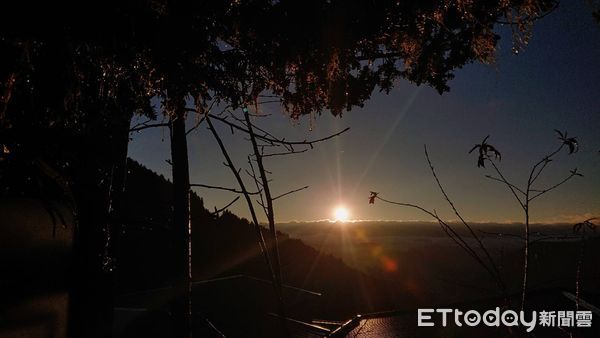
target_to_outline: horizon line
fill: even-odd
[[[276,222],[276,224],[305,223],[361,223],[365,222],[386,223],[425,223],[438,224],[438,221],[434,220],[409,220],[387,219],[352,219],[344,221],[334,220],[327,218],[323,219],[311,220],[289,220]],[[487,220],[485,221],[469,221],[466,223],[475,224],[515,225],[524,225],[524,222],[520,221],[497,221]],[[574,223],[563,221],[538,221],[534,222],[530,222],[530,225],[573,225]],[[449,223],[462,223],[462,221],[458,219],[452,219],[445,222]],[[266,222],[261,222],[261,224],[266,224]]]

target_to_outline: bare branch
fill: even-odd
[[[451,207],[455,214],[466,228],[472,236],[477,242],[479,247],[484,253],[491,266],[494,271],[495,278],[496,278],[498,283],[501,288],[502,293],[505,293],[505,287],[500,275],[497,265],[489,252],[477,234],[473,231],[472,227],[468,224],[456,208],[454,204],[447,194],[440,181],[436,173],[431,161],[427,150],[427,146],[425,144],[424,149],[426,158],[431,172],[441,192],[448,203]]]
[[[282,101],[280,100],[266,100],[264,101],[259,102],[256,104],[260,105],[262,104],[277,103],[282,103]]]
[[[533,184],[541,174],[548,164],[552,161],[550,158],[546,157],[544,160],[542,165],[538,171],[533,177],[531,180],[531,184]],[[534,168],[533,170],[535,170],[535,165]]]
[[[203,184],[190,184],[190,187],[200,187],[204,188],[220,190],[229,191],[235,193],[242,194],[246,193],[250,195],[256,195],[261,193],[261,191],[253,192],[244,191],[238,190],[231,188],[219,186],[215,186]]]
[[[519,192],[524,195],[526,195],[526,194],[523,190],[518,187],[514,185],[509,182],[503,180],[499,178],[494,177],[490,175],[485,175],[486,178],[496,181],[506,184],[510,185],[513,188]]]
[[[271,139],[275,139],[279,140],[281,139],[275,136],[271,133],[264,129],[263,129],[255,124],[250,122],[255,132],[255,136],[258,136],[257,132],[256,134],[256,129],[264,134],[261,136],[267,137]],[[231,113],[230,116],[247,127],[248,126],[248,122],[244,119],[238,118],[235,114]],[[250,116],[251,116],[249,112],[245,112]],[[284,140],[286,139],[282,139],[280,140]]]
[[[346,128],[340,131],[322,138],[313,140],[296,141],[292,141],[276,140],[275,144],[276,143],[286,144],[289,145],[308,145],[312,148],[314,144],[328,140],[338,136],[350,130],[350,127],[346,127]]]
[[[200,128],[199,127],[205,119],[205,116],[203,116],[198,119],[198,121],[194,124],[195,125],[186,131],[186,135],[190,134],[192,132],[198,128]]]
[[[446,222],[439,217],[435,211],[428,210],[418,205],[407,203],[396,202],[384,199],[376,194],[372,198],[391,204],[417,209],[433,217],[440,225],[444,232],[485,270],[490,276],[495,283],[497,283],[503,293],[505,292],[504,285],[500,278],[481,258],[461,236]]]
[[[452,227],[439,217],[435,211],[430,211],[418,205],[407,203],[396,202],[384,199],[377,195],[373,196],[373,197],[384,202],[391,204],[417,209],[427,214],[436,219],[448,236],[450,237],[470,255],[475,259],[485,265],[480,259],[476,253]]]
[[[544,194],[557,188],[571,179],[576,176],[577,176],[581,175],[575,171],[577,170],[575,170],[571,172],[571,174],[561,181],[554,185],[548,188],[540,190],[539,191],[538,193],[529,198],[529,202],[533,201],[536,198]]]
[[[263,158],[267,157],[282,156],[294,154],[303,153],[307,151],[308,151],[308,149],[304,149],[299,151],[294,150],[283,152],[274,153],[262,154]]]
[[[306,145],[312,147],[317,143],[325,141],[338,136],[350,130],[350,126],[340,131],[325,137],[318,139],[313,140],[291,141],[287,141],[284,139],[279,139],[272,137],[261,135],[254,134],[253,136],[257,139],[267,142],[270,144],[295,145]],[[250,125],[247,129],[222,117],[211,114],[208,114],[208,116],[228,125],[233,129],[241,131],[245,133],[250,134],[250,130],[253,126],[249,121]]]
[[[142,130],[152,128],[169,126],[169,123],[158,123],[150,124],[144,123],[139,126],[131,128],[129,131],[130,132],[138,132]]]
[[[251,173],[246,170],[246,173],[252,178],[253,178],[255,185],[257,189],[262,191],[263,183],[259,180],[257,176],[250,156],[248,156],[247,159],[252,172]],[[261,194],[259,194],[260,201],[256,201],[262,208],[265,215],[266,216],[268,216],[268,211],[266,208],[262,192]]]
[[[142,122],[140,122],[132,126],[131,127],[131,128],[135,128],[141,126],[146,125],[151,122],[157,120],[154,118],[148,118],[148,119]]]
[[[269,114],[265,114],[259,113],[261,114],[255,114],[249,113],[250,116],[260,118],[271,116],[273,114],[267,113]]]
[[[232,205],[239,200],[240,196],[238,196],[229,203],[225,206],[217,210],[215,206],[215,211],[211,214],[213,215],[217,215],[222,212],[224,211]]]
[[[515,188],[514,190],[514,185],[507,180],[504,176],[500,170],[493,161],[489,160],[496,172],[500,177],[501,181],[502,182],[507,186],[521,207],[521,208],[525,210],[526,209],[526,205],[516,193]]]
[[[207,113],[210,113],[214,106],[218,101],[219,100],[212,100],[212,101],[208,108],[204,111],[199,111],[200,108],[194,110],[196,113],[200,115],[200,116],[195,125],[186,132],[186,135],[197,129],[202,123],[205,119]],[[221,113],[226,110],[227,110],[229,106],[226,106]]]
[[[228,166],[235,177],[246,201],[257,236],[260,249],[265,259],[269,272],[274,284],[276,284],[277,281],[271,260],[269,256],[266,243],[262,234],[261,226],[257,218],[253,203],[238,170],[236,170],[234,164],[229,155],[225,146],[213,125],[210,118],[207,118],[206,120],[210,130],[218,144],[228,164]],[[279,292],[276,287],[275,292],[279,294]]]
[[[306,186],[293,190],[287,192],[282,194],[275,197],[273,197],[273,201],[277,200],[278,199],[296,192],[298,192],[305,189],[309,188],[309,186]]]
[[[259,171],[259,175],[262,182],[263,192],[265,197],[266,205],[265,212],[266,210],[270,236],[272,256],[274,263],[274,272],[276,288],[278,292],[279,310],[281,316],[285,316],[285,309],[284,300],[281,291],[282,279],[280,257],[277,239],[277,232],[275,226],[275,220],[273,202],[266,171],[263,164],[262,157],[257,144],[255,134],[252,127],[253,127],[248,114],[248,109],[244,110],[244,115],[247,125],[252,145],[257,166]],[[249,157],[249,162],[252,162]]]
[[[541,174],[548,164],[552,161],[552,157],[553,157],[561,151],[565,145],[564,143],[560,143],[562,144],[556,149],[554,151],[547,155],[539,161],[533,166],[529,176],[528,182],[528,186],[531,187],[533,184]],[[538,171],[536,173],[536,168],[540,167]]]

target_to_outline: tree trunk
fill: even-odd
[[[521,305],[521,311],[524,311],[526,301],[526,297],[528,285],[529,261],[529,246],[530,242],[529,237],[530,233],[529,214],[529,207],[528,203],[525,207],[525,212],[526,216],[525,223],[524,251],[524,256],[523,277],[522,282]],[[527,200],[530,197],[526,196]]]
[[[176,111],[172,112],[171,123],[171,146],[173,186],[173,222],[172,226],[173,242],[173,297],[171,307],[173,338],[191,337],[191,243],[190,194],[189,171],[185,122],[184,106],[177,105]]]
[[[73,259],[69,281],[69,336],[75,338],[110,337],[112,328],[112,303],[108,300],[112,299],[111,284],[111,273],[103,270],[102,265],[102,255],[104,247],[104,235],[103,230],[108,218],[101,206],[106,206],[106,200],[101,197],[107,193],[101,187],[88,184],[80,186],[80,193],[75,193],[78,204],[78,228],[75,233],[72,255]]]
[[[269,181],[263,164],[261,152],[259,150],[251,121],[247,110],[245,110],[244,114],[255,156],[259,171],[260,178],[262,182],[262,187],[264,191],[269,229],[269,241],[267,247],[271,247],[271,257],[273,261],[273,266],[278,302],[282,335],[283,336],[289,336],[289,333],[285,319],[286,315],[282,289],[283,281],[282,282],[281,264],[277,238],[277,232],[275,228],[275,223],[273,199],[270,192]]]
[[[123,119],[103,129],[101,124],[93,124],[96,129],[72,141],[75,145],[79,160],[75,173],[73,191],[77,206],[77,226],[73,243],[72,257],[73,257],[69,281],[69,316],[68,331],[70,337],[85,338],[112,336],[112,330],[114,299],[114,246],[120,232],[120,223],[115,221],[118,205],[123,189],[125,169],[124,165],[127,154],[129,124],[131,116]]]

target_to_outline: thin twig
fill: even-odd
[[[209,185],[203,184],[190,184],[190,187],[200,187],[204,188],[220,190],[229,191],[235,193],[242,194],[246,193],[250,195],[256,195],[261,193],[261,191],[253,192],[244,191],[226,187]]]
[[[502,182],[507,186],[521,207],[524,211],[526,207],[525,204],[519,197],[516,193],[515,188],[514,190],[514,185],[507,180],[500,170],[496,165],[491,159],[488,159],[489,163],[491,163],[496,172],[500,177],[501,181]]]
[[[541,174],[548,164],[552,161],[552,157],[553,157],[561,151],[565,145],[563,142],[559,147],[536,163],[535,163],[530,172],[528,183],[529,186],[533,185],[533,184]],[[541,165],[542,165],[539,170],[535,173],[536,169]]]
[[[338,136],[350,130],[350,127],[347,128],[335,133],[322,138],[312,140],[292,141],[287,141],[284,139],[278,139],[270,137],[254,134],[255,138],[269,143],[287,145],[307,145],[312,147],[314,144],[328,140]],[[225,118],[211,114],[208,115],[208,116],[228,125],[234,129],[244,132],[249,134],[252,126],[248,126],[248,129],[229,121]]]
[[[246,170],[246,172],[254,181],[255,185],[257,188],[257,190],[263,191],[262,186],[263,183],[258,179],[250,156],[247,157],[247,158],[249,166],[250,167],[252,172],[251,173]],[[266,208],[262,192],[261,194],[259,194],[260,201],[257,200],[257,202],[262,208],[265,215],[266,216],[268,215],[268,211]]]
[[[257,236],[260,249],[264,257],[271,277],[275,286],[276,283],[276,279],[273,267],[268,252],[266,243],[263,236],[260,224],[256,215],[255,209],[244,183],[230,156],[229,155],[225,146],[209,118],[206,119],[206,120],[210,130],[218,144],[228,164],[228,166],[235,177],[241,190],[246,201]],[[278,289],[274,290],[278,293]]]
[[[572,172],[571,174],[564,179],[558,183],[548,188],[541,190],[536,194],[532,196],[529,200],[530,202],[534,200],[536,198],[548,192],[557,188],[568,181],[579,174],[575,173],[577,172]]]
[[[293,190],[287,192],[272,198],[273,202],[274,201],[278,199],[296,192],[298,192],[305,189],[309,188],[309,186],[306,186]]]
[[[438,177],[430,159],[427,149],[427,147],[425,144],[424,149],[426,158],[431,172],[441,192],[445,199],[461,222],[467,228],[469,232],[472,236],[477,242],[479,247],[484,253],[491,266],[494,271],[495,276],[496,280],[499,285],[504,296],[506,296],[506,289],[501,277],[498,267],[491,255],[479,237],[458,211],[454,204],[446,192]]]
[[[202,107],[195,109],[195,112],[200,116],[195,124],[195,125],[186,132],[186,135],[197,129],[202,123],[205,119],[207,113],[210,113],[216,103],[218,103],[218,100],[212,100],[211,104],[210,104],[206,110]],[[226,110],[227,110],[229,106],[226,106],[222,111],[221,113]]]
[[[459,234],[449,225],[437,215],[437,213],[428,210],[418,205],[407,203],[396,202],[384,199],[377,195],[375,198],[384,202],[396,205],[413,208],[417,209],[431,216],[436,219],[442,228],[449,236],[452,239],[475,260],[488,272],[494,281],[494,282],[498,283],[498,279],[496,278],[495,274],[481,258]]]
[[[273,251],[273,255],[276,281],[280,289],[282,282],[281,275],[280,260],[277,242],[277,235],[275,227],[274,212],[273,201],[266,172],[262,161],[262,157],[259,150],[247,110],[244,114],[247,122],[248,130],[253,148],[255,160],[257,164],[259,173],[259,177],[262,182],[263,193],[265,197],[267,212],[267,217],[269,225],[269,229],[271,234],[271,250]]]
[[[519,192],[524,195],[526,195],[526,194],[523,190],[518,187],[514,185],[509,182],[503,180],[499,178],[491,176],[492,175],[485,175],[485,177],[491,180],[497,181],[509,185]]]
[[[131,128],[129,131],[130,132],[138,132],[145,129],[160,127],[165,127],[171,125],[168,123],[157,123],[153,124],[144,124],[138,127]]]
[[[223,207],[217,210],[215,206],[215,211],[211,214],[216,215],[224,211],[239,200],[240,196],[238,196],[229,203]]]
[[[203,116],[198,119],[198,120],[194,125],[194,126],[189,129],[186,133],[186,135],[190,134],[192,132],[198,128],[199,128],[202,123],[205,119],[205,117]]]
[[[274,262],[274,267],[275,281],[278,293],[279,313],[281,317],[285,317],[285,306],[281,288],[283,283],[281,269],[281,264],[277,239],[277,233],[275,227],[275,219],[274,214],[273,199],[271,195],[268,178],[263,164],[262,157],[257,144],[255,135],[250,121],[250,117],[245,109],[244,114],[247,124],[247,125],[260,177],[266,202],[267,217],[271,239],[271,249]],[[287,326],[284,320],[282,323],[282,328],[285,335],[289,334],[287,331]]]
[[[294,154],[303,153],[307,151],[308,151],[308,149],[304,149],[299,151],[294,150],[290,151],[275,153],[262,154],[263,158],[267,157],[282,156]]]

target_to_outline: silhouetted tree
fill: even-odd
[[[235,108],[256,102],[264,94],[280,98],[283,109],[295,118],[328,110],[336,115],[364,103],[376,88],[389,92],[398,78],[431,86],[444,93],[455,69],[473,61],[492,62],[499,37],[494,31],[496,23],[505,22],[513,27],[517,49],[527,37],[534,21],[556,6],[553,0],[464,2],[458,1],[276,1],[268,0],[211,2],[162,0],[49,3],[45,4],[19,2],[20,9],[4,12],[1,19],[0,120],[3,135],[0,141],[12,151],[31,151],[45,157],[53,156],[56,168],[66,172],[75,192],[80,222],[75,253],[76,275],[71,318],[85,317],[73,336],[102,336],[102,328],[109,331],[109,306],[99,306],[110,292],[91,291],[103,289],[111,268],[106,242],[111,231],[110,202],[120,189],[111,184],[113,174],[120,169],[127,142],[127,127],[133,112],[155,117],[157,112],[149,103],[154,96],[162,100],[162,109],[170,118],[174,191],[174,209],[175,295],[182,296],[173,307],[174,336],[188,336],[190,331],[189,272],[189,179],[185,130],[185,105],[192,98],[198,113],[204,113],[211,102],[225,102]],[[95,315],[92,309],[104,308],[104,315]]]
[[[477,163],[478,167],[485,167],[486,160],[492,167],[496,176],[486,175],[486,178],[502,183],[506,186],[523,211],[524,217],[524,247],[523,276],[521,290],[521,311],[525,307],[527,291],[529,282],[529,252],[531,240],[530,239],[530,214],[532,202],[537,198],[557,188],[575,177],[579,177],[584,176],[575,169],[570,170],[569,175],[556,183],[547,187],[539,188],[535,188],[536,182],[550,163],[554,160],[554,157],[564,149],[567,149],[569,154],[577,153],[579,144],[576,137],[568,137],[566,130],[564,133],[555,129],[560,145],[553,151],[547,154],[531,167],[526,185],[520,187],[510,181],[495,162],[501,159],[500,152],[494,147],[486,142],[489,136],[485,137],[481,144],[475,145],[469,152],[469,153],[478,148],[479,154]]]
[[[95,46],[90,39],[83,41],[72,35],[77,33],[51,25],[43,32],[20,30],[20,26],[2,28],[0,75],[3,95],[0,143],[14,158],[8,165],[26,167],[43,163],[56,172],[73,196],[77,223],[73,251],[72,273],[70,279],[70,331],[72,336],[87,337],[104,337],[110,335],[112,310],[112,261],[111,257],[112,243],[117,237],[119,224],[112,218],[111,206],[117,209],[119,192],[122,188],[122,179],[128,140],[129,119],[136,110],[148,107],[149,98],[135,102],[145,95],[145,88],[124,74],[116,59],[129,57]],[[145,101],[145,107],[137,104]]]
[[[530,214],[532,202],[539,197],[554,190],[574,178],[584,176],[575,168],[569,171],[569,175],[558,181],[546,187],[538,188],[536,182],[544,172],[548,165],[553,161],[555,156],[565,149],[571,154],[577,153],[579,146],[577,137],[568,137],[568,133],[555,130],[560,144],[555,150],[547,154],[530,167],[527,182],[524,186],[520,187],[507,178],[496,162],[501,161],[501,154],[499,150],[488,142],[489,135],[484,138],[481,143],[475,145],[468,151],[471,153],[477,150],[477,167],[485,168],[486,161],[491,167],[496,175],[485,175],[489,179],[501,183],[506,186],[523,211],[524,236],[516,236],[522,239],[524,244],[523,272],[521,288],[521,299],[520,309],[524,310],[529,280],[529,263],[530,257],[529,252],[531,243],[530,234]],[[414,204],[391,201],[381,197],[379,192],[371,191],[368,199],[370,204],[374,204],[375,200],[380,200],[384,202],[420,210],[432,217],[439,223],[443,231],[481,266],[485,269],[497,284],[506,301],[508,301],[505,284],[501,276],[500,271],[491,254],[473,228],[463,217],[456,207],[442,185],[431,162],[429,155],[425,146],[425,155],[431,172],[443,196],[464,227],[468,230],[471,237],[475,239],[484,256],[482,257],[466,242],[460,234],[456,232],[450,224],[439,217],[435,210],[431,211]],[[589,230],[595,230],[596,225],[591,222],[593,218],[577,224],[573,228],[574,232]],[[497,234],[482,232],[501,236],[505,234]]]

